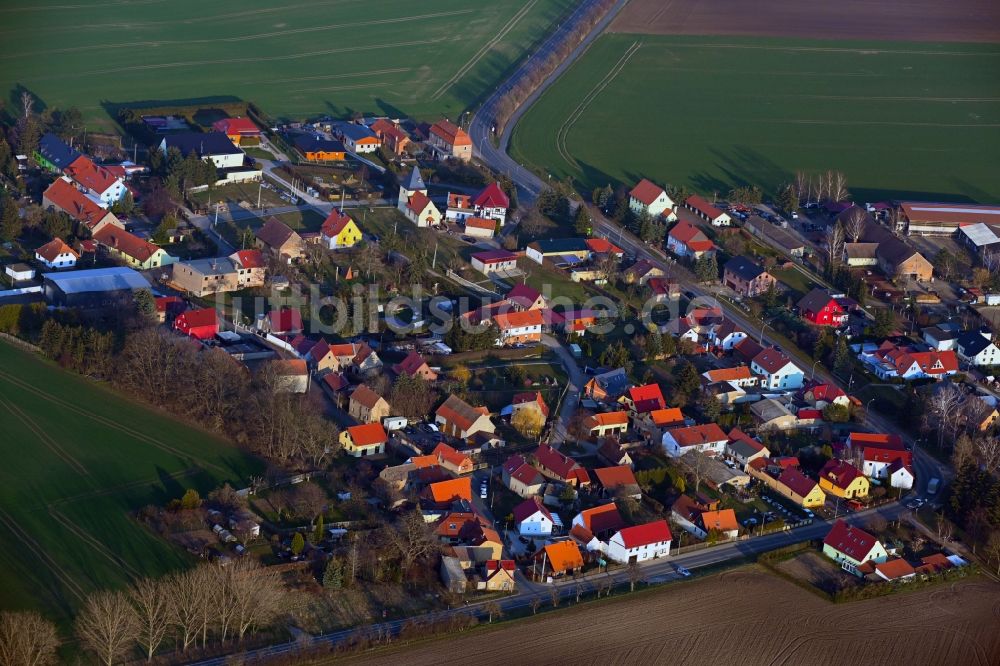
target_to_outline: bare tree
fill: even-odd
[[[172,610],[172,622],[179,629],[181,646],[184,652],[197,640],[197,636],[203,625],[202,619],[203,611],[210,593],[207,583],[207,577],[202,566],[170,577],[166,588],[171,597],[170,606]]]
[[[952,536],[954,528],[953,524],[946,518],[944,512],[942,511],[937,514],[935,524],[937,536],[940,541],[947,541]]]
[[[151,661],[157,649],[164,639],[170,626],[172,611],[170,604],[171,597],[166,591],[164,581],[151,579],[141,579],[129,590],[129,596],[135,617],[137,641],[146,654],[147,661]]]
[[[877,535],[881,534],[887,529],[888,524],[885,518],[879,514],[876,513],[869,517],[866,522],[866,526]]]
[[[994,530],[991,534],[986,544],[986,555],[989,561],[995,561],[997,565],[997,575],[1000,576],[1000,530]]]
[[[483,606],[484,610],[488,617],[488,622],[492,623],[494,616],[501,619],[503,611],[499,604],[495,601],[490,601]]]
[[[637,563],[631,561],[627,566],[627,570],[630,586],[630,592],[634,592],[636,583],[640,581],[641,577],[641,571]]]
[[[844,218],[844,228],[847,236],[854,243],[858,242],[865,230],[867,219],[867,214],[861,207],[855,206],[848,210]]]
[[[553,584],[549,589],[550,602],[553,608],[558,608],[560,601],[560,592],[558,587]]]
[[[540,597],[536,596],[531,599],[529,605],[531,608],[533,615],[536,615],[538,610],[541,605],[542,601]]]
[[[246,634],[272,621],[280,611],[284,597],[284,590],[277,573],[270,568],[261,566],[257,561],[250,558],[243,558],[229,565],[227,571],[230,590],[230,599],[233,606],[233,628],[241,643]]]
[[[32,114],[35,101],[34,97],[29,91],[23,90],[20,97],[22,109],[22,117],[25,119],[29,118]]]
[[[847,180],[845,175],[839,171],[831,173],[830,180],[830,195],[831,199],[838,202],[846,200],[849,196],[847,188]]]
[[[803,171],[796,171],[793,187],[796,197],[800,203],[804,195],[807,199],[810,193],[809,190],[808,177]]]
[[[986,470],[992,474],[996,474],[1000,468],[1000,440],[996,437],[988,437],[981,440],[978,444],[978,455],[980,462]]]
[[[32,611],[2,611],[0,615],[0,664],[14,666],[43,666],[56,663],[56,651],[59,645],[59,639],[55,625],[42,617],[39,613]]]
[[[832,271],[836,269],[842,261],[845,242],[845,232],[843,227],[838,220],[836,223],[827,228],[825,243],[825,248],[827,253],[828,265]]]
[[[400,566],[404,573],[410,570],[415,562],[436,552],[439,547],[439,542],[435,538],[430,527],[419,513],[415,511],[411,511],[403,516],[396,524],[386,531],[388,545],[396,552],[400,559]]]
[[[964,422],[966,430],[972,433],[980,432],[984,423],[989,416],[993,412],[993,408],[983,400],[976,396],[972,396],[961,405],[961,415],[960,420]]]
[[[116,661],[123,659],[137,636],[137,627],[134,614],[127,597],[122,592],[100,591],[88,597],[75,622],[76,633],[86,648],[95,653],[100,662],[110,666]]]
[[[926,417],[935,419],[937,423],[938,437],[938,447],[943,447],[946,434],[954,435],[954,429],[961,415],[959,408],[964,399],[963,391],[953,384],[948,384],[938,388],[928,401],[929,413]]]
[[[583,592],[583,587],[582,583],[578,582],[574,586],[575,599],[575,603],[579,603]]]

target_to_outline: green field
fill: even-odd
[[[842,170],[856,199],[864,201],[886,196],[1000,202],[1000,76],[1000,45],[826,42],[747,38],[681,37],[617,34],[605,35],[526,113],[513,134],[512,155],[558,177],[573,176],[584,190],[611,182],[633,183],[643,176],[706,193],[727,192],[733,184],[756,183],[770,191],[800,171]]]
[[[57,0],[13,0],[0,8],[0,88],[16,109],[21,86],[35,94],[47,107],[79,106],[89,121],[108,121],[106,107],[143,101],[220,102],[235,99],[254,101],[275,117],[300,118],[325,114],[340,116],[359,111],[430,118],[444,114],[453,118],[496,87],[503,76],[572,4],[569,0],[497,0],[487,3],[470,3],[465,0],[431,0],[426,2],[325,0],[278,5],[267,0],[248,0],[238,3],[207,3],[194,0],[116,1],[67,5]]]
[[[125,584],[137,576],[157,576],[195,561],[133,520],[129,513],[149,503],[164,503],[192,486],[205,493],[225,479],[242,488],[251,473],[261,473],[261,464],[223,441],[147,409],[34,356],[0,342],[0,453],[4,462],[0,470],[0,608],[37,608],[63,620],[94,589]]]

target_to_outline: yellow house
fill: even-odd
[[[111,225],[106,225],[93,234],[93,240],[103,247],[109,255],[124,262],[129,266],[141,270],[146,270],[174,263],[174,258],[161,248],[122,229]]]
[[[345,452],[349,455],[359,457],[384,453],[388,437],[381,423],[377,422],[350,427],[341,432],[339,440]]]
[[[847,499],[867,497],[870,489],[870,482],[861,471],[846,461],[830,460],[822,469],[819,476],[819,486],[825,492],[836,497]]]
[[[353,219],[340,211],[334,209],[325,220],[321,228],[321,237],[324,244],[331,250],[354,247],[362,238],[362,232]]]
[[[826,496],[818,484],[807,477],[794,467],[785,468],[776,476],[768,471],[769,459],[759,458],[750,463],[747,468],[748,473],[762,482],[777,493],[805,508],[820,506],[825,503]]]

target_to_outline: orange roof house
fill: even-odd
[[[582,511],[573,518],[573,524],[582,526],[595,535],[608,534],[618,531],[626,525],[619,512],[614,501]]]
[[[536,554],[536,559],[541,560],[544,568],[543,575],[547,573],[554,575],[570,574],[583,567],[583,558],[578,546],[571,539],[546,545],[541,553]]]
[[[714,244],[702,231],[687,221],[682,220],[673,227],[668,234],[668,248],[675,254],[682,257],[698,257],[705,253],[714,252]]]
[[[448,120],[442,120],[435,123],[430,127],[428,141],[430,145],[437,149],[447,157],[451,157],[466,161],[472,160],[472,140],[466,132]]]
[[[243,142],[246,143],[256,143],[259,139],[261,135],[261,130],[248,118],[236,117],[238,118],[227,118],[216,121],[213,125],[213,129],[218,132],[224,133],[236,145],[240,145],[244,138],[253,141]]]
[[[428,485],[426,489],[426,495],[433,503],[440,504],[447,504],[460,500],[472,502],[471,477],[463,477],[441,481]]]
[[[598,413],[587,416],[584,420],[583,424],[593,437],[603,437],[610,434],[622,433],[628,430],[629,418],[628,413],[623,411],[616,411],[618,412]]]
[[[54,208],[66,213],[74,220],[82,224],[93,233],[109,224],[123,229],[124,225],[110,212],[103,208],[75,187],[67,177],[62,177],[53,182],[43,193],[42,204],[45,209]]]
[[[467,455],[442,442],[437,445],[431,455],[436,457],[437,463],[446,469],[457,475],[472,473],[474,464],[472,459]]]
[[[456,395],[452,394],[435,412],[435,422],[445,434],[464,439],[478,432],[495,433],[495,426],[490,419],[487,407],[473,407]]]
[[[346,452],[355,457],[384,453],[385,445],[389,437],[380,422],[372,423],[349,427],[340,434],[340,442]]]
[[[705,511],[699,515],[699,521],[704,532],[710,532],[714,530],[728,537],[732,537],[738,535],[739,527],[736,515],[733,509],[721,509],[723,510]]]
[[[406,375],[412,377],[419,377],[427,381],[435,381],[438,376],[436,372],[431,369],[425,360],[416,350],[410,352],[404,360],[392,366],[392,371],[397,375]]]

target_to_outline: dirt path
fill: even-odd
[[[497,628],[350,661],[363,664],[405,662],[409,666],[428,666],[474,660],[478,664],[540,663],[689,664],[808,664],[818,666],[867,663],[971,664],[986,666],[1000,661],[1000,636],[992,619],[1000,610],[1000,585],[978,578],[947,586],[849,604],[832,604],[755,568],[748,568],[637,597],[620,597],[605,603],[566,610]]]

